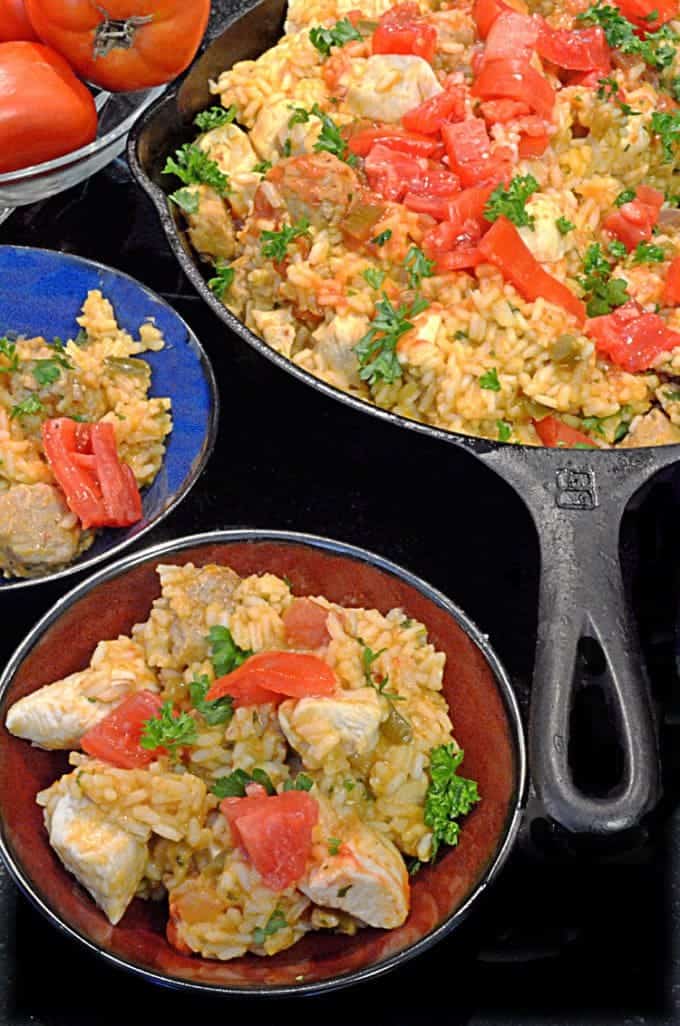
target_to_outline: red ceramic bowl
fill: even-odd
[[[356,548],[310,536],[243,529],[200,535],[160,545],[123,559],[72,590],[36,626],[11,659],[0,681],[0,717],[3,725],[8,707],[24,694],[86,666],[97,641],[129,632],[133,624],[145,619],[160,590],[155,568],[160,563],[229,564],[241,575],[267,571],[290,578],[295,595],[320,594],[342,605],[389,609],[398,606],[427,626],[432,643],[447,654],[444,691],[452,711],[455,735],[465,752],[465,772],[478,781],[482,801],[464,821],[460,844],[413,878],[411,913],[405,925],[393,931],[363,930],[353,937],[315,933],[273,958],[248,956],[226,963],[181,955],[168,945],[164,935],[165,907],[135,900],[118,926],[113,927],[50,849],[35,795],[67,769],[67,754],[41,751],[0,729],[0,852],[16,881],[49,920],[108,960],[165,986],[275,995],[317,992],[343,986],[378,974],[423,951],[455,928],[497,873],[508,854],[519,825],[526,770],[521,721],[508,678],[485,637],[452,603],[425,583],[386,560]]]

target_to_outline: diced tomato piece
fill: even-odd
[[[328,611],[312,599],[303,597],[294,599],[282,615],[287,644],[294,648],[301,648],[314,649],[326,644],[330,641],[330,634],[327,627]]]
[[[560,306],[576,317],[581,324],[585,319],[585,308],[583,303],[563,284],[544,270],[524,243],[515,226],[504,217],[499,217],[479,243],[479,248],[484,258],[499,268],[505,279],[512,283],[524,298],[531,301],[541,298]]]
[[[225,799],[220,806],[236,838],[267,887],[280,891],[292,886],[303,876],[312,846],[312,833],[319,817],[318,802],[306,792],[294,790],[265,798],[239,798]]]
[[[667,305],[680,305],[680,256],[676,256],[671,263],[667,273],[663,296],[664,303]]]
[[[365,159],[364,169],[372,190],[387,199],[400,200],[411,187],[412,183],[417,182],[431,168],[426,158],[414,157],[392,150],[378,142],[372,148]]]
[[[677,0],[633,0],[617,0],[617,5],[625,18],[647,31],[654,31],[666,22],[678,16]],[[655,18],[650,18],[653,13],[657,14]]]
[[[531,109],[528,104],[518,101],[510,99],[500,99],[496,100],[489,100],[481,103],[479,108],[482,115],[487,124],[503,123],[507,123],[517,118],[530,113]]]
[[[435,154],[440,145],[439,140],[434,140],[426,135],[408,131],[392,126],[377,126],[373,128],[366,128],[352,135],[348,140],[348,146],[351,152],[359,156],[365,157],[376,143],[405,154],[413,156],[429,157]]]
[[[473,186],[492,181],[497,182],[511,175],[511,155],[509,150],[497,150],[492,153],[490,141],[484,121],[478,118],[471,118],[455,124],[443,124],[442,135],[446,148],[450,167],[458,175],[463,186]]]
[[[644,312],[636,301],[629,301],[610,314],[587,320],[585,329],[587,334],[595,339],[597,351],[619,367],[631,373],[649,369],[660,355],[670,351],[680,345],[680,333],[670,330],[660,315]]]
[[[426,234],[422,242],[422,248],[428,258],[437,260],[445,253],[461,249],[469,250],[476,249],[476,244],[481,237],[482,231],[477,220],[469,219],[461,224],[447,219]]]
[[[230,694],[240,707],[280,700],[280,696],[300,698],[307,696],[330,695],[338,683],[331,667],[315,655],[287,651],[265,651],[252,656],[234,671],[216,680],[207,693],[206,700],[211,701]]]
[[[427,23],[421,15],[418,6],[414,3],[401,3],[391,8],[382,15],[372,38],[372,54],[410,54],[419,56],[430,62],[433,60],[437,43],[437,33],[435,27]]]
[[[501,12],[494,21],[488,34],[484,55],[484,63],[507,58],[525,60],[529,60],[535,48],[539,31],[538,26],[531,17],[511,10]]]
[[[485,259],[477,247],[464,247],[443,254],[436,259],[436,271],[441,274],[463,270],[470,270],[482,263]]]
[[[483,99],[505,98],[517,100],[525,103],[540,116],[547,120],[551,119],[555,98],[555,93],[547,79],[526,61],[507,58],[485,62],[472,88],[472,94]]]
[[[598,70],[605,74],[611,67],[611,56],[604,32],[599,25],[576,30],[554,29],[542,18],[537,18],[538,35],[536,48],[542,57],[561,68],[577,71],[587,71]]]
[[[520,138],[518,146],[518,153],[520,158],[528,158],[540,156],[544,153],[548,146],[550,141],[549,133],[545,132],[539,135],[531,135],[523,133]]]
[[[494,182],[486,185],[478,186],[465,189],[450,201],[448,207],[448,218],[457,228],[459,232],[463,230],[464,226],[470,222],[474,222],[478,226],[479,234],[474,238],[478,238],[481,233],[489,228],[489,224],[484,217],[484,210],[491,194],[498,183]]]
[[[108,526],[129,526],[142,518],[142,505],[140,493],[131,469],[119,459],[113,426],[107,422],[92,424],[77,423],[69,418],[53,418],[45,421],[42,426],[42,439],[46,457],[57,482],[63,490],[68,508],[80,518],[84,528]]]
[[[509,5],[500,0],[474,0],[473,11],[473,16],[476,23],[480,38],[486,39],[493,24],[502,12],[510,10]]]
[[[555,416],[548,416],[540,420],[533,420],[534,427],[543,445],[549,447],[565,447],[569,448],[584,445],[590,447],[595,447],[591,437],[571,427]]]
[[[81,748],[88,754],[120,768],[130,769],[142,767],[154,761],[164,750],[149,750],[141,747],[140,741],[144,726],[148,719],[158,716],[161,710],[162,702],[159,696],[148,690],[142,690],[126,698],[120,705],[84,734],[81,740]]]
[[[402,202],[406,208],[415,212],[428,215],[436,220],[442,221],[446,219],[448,215],[448,201],[445,197],[433,196],[421,196],[415,193],[408,192],[404,197]]]
[[[648,186],[642,185],[637,188],[635,199],[623,205],[609,214],[603,223],[603,227],[621,241],[629,251],[635,248],[640,242],[647,241],[652,237],[653,229],[657,223],[660,209],[664,201],[664,194]]]
[[[428,99],[412,110],[402,115],[402,123],[407,130],[428,135],[438,134],[443,123],[463,120],[465,113],[465,89],[461,86],[452,86]]]

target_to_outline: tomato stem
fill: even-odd
[[[94,58],[106,57],[113,49],[129,49],[133,46],[138,29],[152,22],[154,16],[134,16],[127,19],[111,19],[105,9],[97,5],[97,8],[103,16],[103,20],[96,29],[94,39]]]

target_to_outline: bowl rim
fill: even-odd
[[[129,281],[171,312],[186,332],[188,342],[192,343],[198,357],[201,371],[205,378],[210,396],[210,407],[207,428],[200,451],[182,486],[164,509],[131,537],[122,539],[103,552],[73,563],[54,573],[30,578],[7,578],[0,581],[0,595],[10,591],[52,583],[77,573],[86,572],[103,561],[116,557],[128,546],[135,544],[164,520],[187,496],[202,474],[215,447],[219,425],[220,403],[218,386],[212,364],[195,332],[171,304],[147,285],[125,272],[98,261],[43,247],[34,247],[0,243],[0,253],[8,250],[30,253],[46,254],[93,268]]]
[[[106,150],[129,132],[137,120],[149,106],[157,101],[169,87],[170,82],[160,86],[150,87],[140,99],[132,112],[121,122],[104,135],[77,149],[50,160],[12,171],[0,174],[0,187],[25,183],[33,178],[41,178],[80,163]],[[107,90],[100,90],[99,97],[105,93],[110,97],[115,96],[114,92]],[[101,108],[103,104],[98,109],[98,115]]]
[[[509,857],[520,827],[527,794],[527,753],[521,714],[508,674],[492,647],[488,636],[450,599],[412,572],[384,557],[358,546],[315,534],[263,528],[236,528],[203,532],[160,543],[129,555],[95,573],[59,599],[41,618],[14,651],[0,677],[0,707],[20,665],[49,627],[69,608],[94,588],[142,564],[166,555],[174,555],[198,546],[244,542],[280,542],[310,547],[365,563],[402,580],[448,613],[475,644],[491,669],[504,706],[511,733],[515,759],[516,788],[509,809],[500,846],[461,906],[437,927],[406,948],[373,964],[321,980],[297,984],[245,986],[199,982],[145,968],[98,945],[61,919],[60,914],[37,894],[19,862],[15,858],[5,837],[4,819],[0,814],[0,858],[18,886],[36,908],[58,929],[110,963],[154,984],[188,992],[267,998],[316,995],[337,990],[378,977],[426,951],[457,928],[467,916],[472,906],[494,880]]]

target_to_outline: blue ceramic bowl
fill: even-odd
[[[81,571],[116,555],[159,523],[186,495],[200,475],[214,446],[218,416],[218,395],[212,368],[199,342],[184,320],[160,297],[129,276],[100,264],[60,252],[22,247],[0,246],[0,337],[9,331],[29,336],[73,338],[78,330],[76,319],[89,289],[100,289],[113,304],[119,324],[134,335],[145,320],[152,316],[164,335],[166,344],[162,352],[142,354],[152,369],[151,396],[169,396],[172,401],[173,430],[169,438],[165,459],[153,484],[143,492],[143,519],[129,529],[106,529],[99,532],[93,545],[67,568],[32,579],[0,579],[0,591],[35,585]]]

